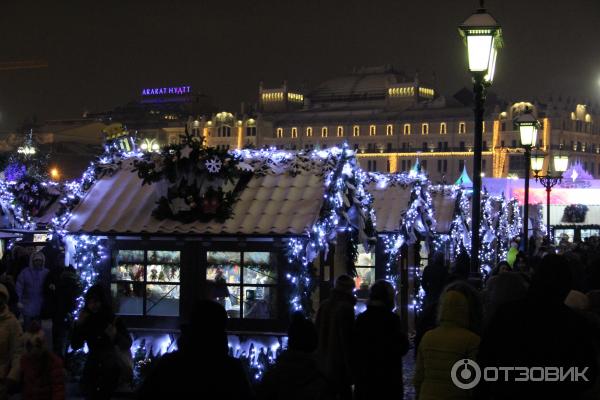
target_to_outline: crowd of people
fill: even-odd
[[[600,239],[592,238],[584,243],[554,248],[540,246],[526,255],[512,245],[506,261],[499,262],[482,284],[469,279],[469,256],[461,253],[452,265],[447,265],[442,255],[435,254],[423,272],[421,282],[425,295],[423,309],[418,315],[415,335],[410,337],[397,311],[396,292],[391,283],[379,279],[370,288],[360,287],[368,296],[367,309],[357,316],[355,280],[347,275],[338,276],[329,297],[319,305],[314,320],[298,312],[290,317],[287,348],[266,371],[258,384],[252,384],[242,363],[229,355],[227,336],[228,317],[222,304],[209,300],[199,301],[188,322],[182,326],[177,350],[158,359],[134,394],[140,399],[163,398],[300,399],[311,400],[403,398],[406,385],[412,385],[418,400],[439,399],[600,398]],[[80,291],[79,280],[72,267],[64,266],[49,254],[34,252],[27,254],[28,262],[24,263],[18,248],[0,276],[0,400],[18,391],[24,399],[66,399],[65,355],[68,345],[75,351],[87,346],[87,355],[80,381],[82,394],[87,399],[111,399],[120,383],[132,380],[131,336],[121,319],[114,314],[105,287],[94,285],[84,295],[84,304],[76,318],[72,319]],[[472,389],[461,389],[452,378],[453,368],[464,359],[475,361],[480,368],[537,367],[577,368],[585,374],[585,379],[574,382],[525,382],[512,379],[483,380]],[[403,361],[414,363],[414,375],[408,383],[404,381]]]

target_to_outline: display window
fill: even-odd
[[[208,251],[207,258],[206,280],[211,283],[213,298],[224,306],[230,318],[257,319],[272,319],[277,318],[276,312],[277,308],[277,289],[278,277],[275,253],[265,252],[248,252]]]
[[[111,292],[117,314],[126,315],[175,316],[179,316],[180,290],[180,251],[148,250],[119,250],[116,262],[111,269]]]
[[[362,299],[368,299],[369,289],[375,281],[375,252],[366,252],[363,245],[358,245],[358,255],[355,270],[356,268],[357,276],[355,277],[356,293],[357,298]]]

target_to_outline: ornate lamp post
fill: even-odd
[[[533,155],[531,165],[534,172],[536,181],[540,183],[546,190],[547,209],[546,213],[547,219],[547,224],[546,228],[547,232],[546,239],[549,246],[551,242],[550,201],[551,189],[562,181],[562,174],[567,170],[568,164],[568,156],[559,154],[554,156],[554,166],[555,174],[551,174],[550,165],[549,163],[546,175],[541,175],[540,173],[543,167],[544,160],[545,156],[543,154]]]
[[[480,235],[479,237],[481,205],[481,168],[482,148],[483,120],[485,97],[485,88],[491,85],[494,75],[498,49],[502,47],[502,31],[498,23],[484,8],[483,0],[480,0],[480,7],[474,14],[467,18],[459,28],[459,32],[465,43],[468,55],[468,68],[472,75],[474,87],[474,142],[473,175],[472,215],[471,238],[471,275],[475,277],[480,276],[479,261]]]
[[[531,114],[531,110],[527,109],[525,112],[515,119],[514,123],[520,132],[521,145],[525,150],[525,182],[524,205],[524,217],[523,221],[524,241],[524,250],[526,254],[528,250],[529,210],[529,189],[530,171],[531,149],[537,142],[537,132],[540,125],[536,118]]]

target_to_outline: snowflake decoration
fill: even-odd
[[[205,164],[206,167],[209,172],[214,174],[219,172],[221,170],[222,162],[217,158],[215,157],[211,159],[206,161]]]

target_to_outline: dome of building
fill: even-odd
[[[308,97],[312,103],[341,101],[343,102],[361,100],[374,100],[385,99],[389,86],[398,83],[408,82],[405,75],[396,71],[390,66],[383,66],[379,67],[362,68],[355,71],[350,74],[338,77],[325,81],[309,93]]]

